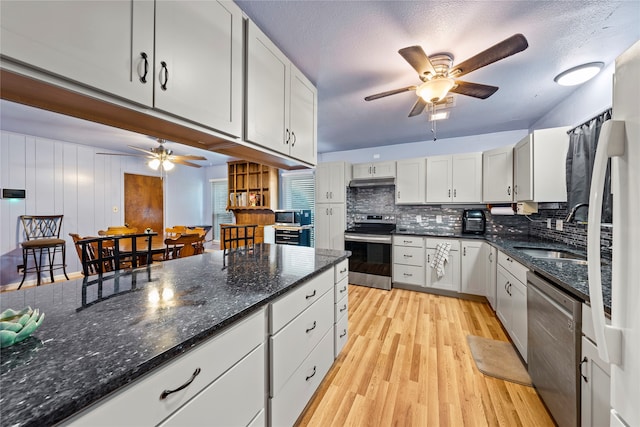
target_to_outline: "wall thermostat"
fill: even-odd
[[[26,196],[26,191],[23,189],[9,189],[3,188],[2,191],[2,198],[5,199],[24,199]]]

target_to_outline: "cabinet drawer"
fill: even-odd
[[[398,264],[393,264],[393,282],[409,284],[421,286],[425,286],[425,268],[423,267],[402,265]]]
[[[165,422],[160,425],[164,427],[173,426],[179,427],[192,426],[201,426],[204,419],[215,419],[215,424],[223,426],[247,426],[264,408],[265,376],[265,346],[262,344],[208,387],[201,393],[177,411]]]
[[[344,298],[334,304],[335,310],[335,317],[334,317],[336,321],[340,320],[343,317],[348,314],[348,298],[346,295]]]
[[[334,301],[332,292],[326,292],[319,300],[270,339],[271,396],[275,395],[282,387],[291,375],[323,337],[326,332],[334,326]]]
[[[407,246],[424,248],[425,240],[423,237],[412,236],[394,235],[393,238],[393,246]]]
[[[525,266],[516,261],[511,257],[504,253],[500,251],[498,253],[498,264],[501,265],[508,271],[517,279],[521,282],[526,285],[527,281],[526,274],[528,270]]]
[[[334,333],[334,341],[335,353],[333,356],[337,358],[341,351],[344,347],[348,339],[348,316],[344,316],[335,324]]]
[[[333,363],[333,327],[325,335],[320,342],[298,368],[277,395],[270,399],[270,406],[271,426],[277,427],[286,426],[292,426],[303,410]]]
[[[394,264],[410,265],[424,267],[425,255],[424,248],[420,247],[409,247],[399,246],[393,248],[393,260]]]
[[[459,251],[460,249],[460,243],[458,239],[454,239],[432,238],[427,238],[426,241],[426,247],[429,249],[435,249],[438,244],[441,243],[449,243],[451,247],[450,251]]]
[[[334,290],[335,291],[334,300],[337,302],[348,295],[348,277],[345,277],[345,278],[335,285]]]
[[[255,314],[226,330],[219,335],[198,346],[141,379],[122,389],[70,420],[70,425],[105,426],[120,425],[155,425],[168,417],[264,341],[266,329],[265,309],[261,309]],[[164,390],[177,388],[190,379],[197,368],[202,369],[190,385],[182,390],[171,394],[161,401],[159,397]]]
[[[334,278],[335,283],[337,283],[348,277],[348,259],[345,259],[339,263],[334,267],[335,271],[335,280]]]
[[[334,270],[330,269],[313,278],[306,283],[288,293],[270,305],[271,312],[270,321],[270,333],[273,335],[300,313],[315,302],[327,291],[334,286]]]

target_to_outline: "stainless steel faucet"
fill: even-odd
[[[573,219],[577,210],[582,207],[589,206],[589,204],[587,203],[578,203],[580,204],[576,204],[571,210],[565,220],[565,222],[571,222]]]

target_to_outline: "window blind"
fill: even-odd
[[[311,209],[311,224],[314,225],[315,207],[315,179],[313,170],[304,170],[306,171],[282,172],[280,178],[281,187],[280,196],[280,203],[281,209]],[[314,246],[314,228],[311,231],[311,245]]]
[[[231,223],[233,220],[233,215],[230,211],[226,211],[228,196],[228,183],[226,179],[222,180],[212,180],[211,183],[212,217],[213,231],[213,241],[220,241],[220,224],[225,223]]]

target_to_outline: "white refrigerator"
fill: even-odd
[[[603,124],[596,153],[589,204],[588,237],[588,252],[589,290],[598,349],[601,358],[611,364],[611,426],[640,426],[640,40],[617,58],[614,76],[612,119]],[[602,196],[607,158],[612,158],[613,225],[611,325],[606,325],[603,305],[600,269],[600,231]]]

